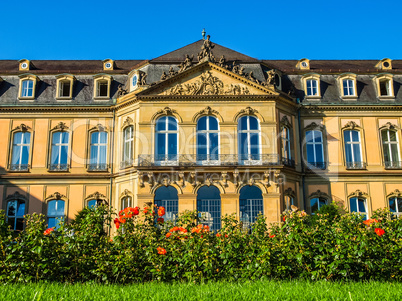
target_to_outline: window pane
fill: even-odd
[[[357,198],[351,198],[350,201],[350,206],[351,212],[358,212],[357,209],[358,209],[357,206]]]
[[[91,135],[91,144],[97,144],[99,141],[99,132],[93,132]]]
[[[248,148],[247,137],[247,133],[242,133],[238,136],[240,136],[239,141],[239,150],[240,154],[248,154]]]
[[[397,198],[393,197],[389,199],[389,203],[390,211],[392,212],[396,212],[396,199]]]
[[[29,156],[29,146],[23,146],[22,149],[22,155],[21,162],[19,163],[24,164],[28,164]]]
[[[365,200],[363,199],[358,199],[358,206],[359,212],[365,213],[366,212],[365,205]]]
[[[103,145],[99,147],[100,152],[99,157],[99,163],[102,164],[106,164],[106,155],[107,149],[106,145]]]
[[[349,142],[351,141],[350,137],[351,139],[351,131],[347,130],[345,131],[344,132],[344,140],[345,142]]]
[[[250,133],[250,150],[251,154],[259,154],[259,135],[255,133]]]
[[[397,208],[399,213],[401,213],[402,211],[402,198],[397,198]]]
[[[314,163],[316,162],[314,154],[314,145],[312,144],[307,144],[307,159],[308,163]]]
[[[323,145],[321,144],[316,144],[315,147],[316,158],[316,162],[324,162],[323,153]]]
[[[209,153],[212,154],[217,154],[219,153],[218,138],[218,134],[216,133],[211,133],[209,134],[210,146]]]
[[[327,201],[326,199],[320,198],[319,201],[319,206],[320,208],[325,205],[326,205]]]
[[[47,214],[50,216],[52,216],[57,214],[56,207],[56,202],[58,201],[54,200],[53,201],[49,201],[48,204],[48,209]]]
[[[17,205],[17,201],[9,201],[8,203],[7,216],[15,216],[17,208],[16,209]]]
[[[31,134],[29,132],[25,132],[24,134],[23,132],[23,139],[22,139],[24,144],[30,144],[30,138]]]
[[[398,145],[396,144],[391,144],[390,147],[391,145],[392,161],[394,162],[398,162],[399,160]]]
[[[360,144],[353,144],[353,148],[354,162],[362,162],[361,157],[360,148]]]
[[[249,116],[244,116],[240,118],[239,121],[239,126],[240,130],[247,130],[247,117]]]
[[[177,134],[175,133],[173,134],[168,134],[168,154],[177,154]]]
[[[99,96],[107,96],[108,92],[108,83],[106,82],[99,82]]]
[[[250,121],[250,130],[257,130],[259,129],[258,125],[258,121],[257,118],[256,118],[252,116],[248,116]]]
[[[68,146],[63,146],[65,145],[61,146],[60,163],[61,164],[67,164],[68,154]]]
[[[201,117],[198,121],[197,126],[197,130],[206,130],[207,128],[207,116],[203,116],[205,117]]]
[[[306,140],[307,144],[309,142],[313,142],[313,137],[314,139],[313,135],[313,131],[307,131],[306,134]]]
[[[100,139],[100,143],[106,144],[107,142],[107,132],[99,132]]]
[[[15,145],[13,145],[12,156],[12,162],[10,163],[15,164],[21,164],[20,157],[21,159],[21,150],[22,152],[21,146]]]
[[[396,132],[394,131],[389,131],[390,141],[395,141],[396,143],[397,139]]]
[[[381,131],[382,140],[385,141],[383,142],[389,141],[388,138],[388,131],[386,130],[385,130]]]
[[[315,213],[313,212],[315,212],[319,209],[318,206],[319,206],[318,203],[318,199],[316,198],[314,198],[310,200],[311,212]]]
[[[206,154],[207,154],[207,144],[206,135],[202,133],[198,133],[197,136],[198,148],[197,153],[201,155]]]
[[[218,130],[218,122],[216,118],[212,116],[209,116],[209,130]]]
[[[98,147],[93,145],[91,145],[90,152],[90,164],[95,164],[97,163],[98,151]]]
[[[360,141],[359,136],[359,132],[357,131],[351,131],[352,139],[353,142],[358,142]]]
[[[157,154],[161,154],[165,155],[166,153],[165,141],[166,142],[165,134],[157,134],[157,148],[156,152]]]
[[[161,131],[166,130],[166,117],[162,117],[158,119],[156,125],[156,129],[157,131]]]
[[[98,201],[94,200],[90,200],[89,202],[88,200],[88,207],[91,208],[95,208],[96,206],[96,202]]]
[[[322,142],[322,132],[320,131],[314,131],[314,141],[319,143]]]
[[[172,117],[168,117],[168,130],[177,130],[177,123],[176,119]]]
[[[54,132],[52,136],[52,144],[60,143],[60,140],[61,132]]]

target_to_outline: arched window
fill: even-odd
[[[352,212],[356,212],[362,214],[364,217],[364,219],[367,219],[367,206],[366,199],[361,197],[354,197],[350,198],[350,211]]]
[[[163,162],[164,161],[176,161],[178,152],[178,126],[177,121],[174,117],[168,116],[163,116],[156,121],[156,131],[155,156],[155,161]]]
[[[219,230],[221,227],[221,201],[220,192],[218,188],[214,186],[202,186],[197,193],[197,209],[201,223],[209,226],[211,230]]]
[[[124,143],[123,148],[123,162],[127,165],[131,165],[133,160],[134,137],[133,127],[134,126],[129,126],[124,129],[123,134]]]
[[[239,119],[238,124],[238,140],[239,158],[242,163],[247,165],[247,161],[254,160],[260,160],[260,147],[260,129],[259,122],[257,118],[253,116],[244,116]]]
[[[322,207],[322,206],[327,205],[327,199],[322,197],[316,197],[318,198],[314,198],[310,199],[310,203],[311,213],[313,214]]]
[[[165,220],[166,221],[175,221],[178,213],[178,193],[175,187],[171,186],[163,186],[158,188],[155,192],[154,203],[156,206],[161,207],[161,206],[165,208],[165,214],[166,215],[162,216]]]
[[[398,217],[402,216],[402,198],[400,197],[396,197],[390,197],[389,200],[389,207],[391,212]]]
[[[306,131],[306,140],[307,160],[308,164],[312,165],[319,168],[325,168],[324,156],[323,143],[323,136],[321,131],[316,130],[312,130],[310,131]]]
[[[90,200],[88,202],[88,207],[91,208],[95,208],[98,204],[98,200],[94,199]]]
[[[344,136],[345,153],[346,163],[346,167],[351,169],[355,168],[359,169],[360,168],[364,168],[365,164],[363,163],[362,156],[360,136],[360,132],[355,130],[346,130],[343,132]]]
[[[248,185],[241,188],[240,193],[239,201],[240,215],[240,220],[243,224],[243,228],[250,228],[252,223],[254,223],[258,215],[264,213],[262,191],[258,187],[254,186],[248,186]]]
[[[15,132],[13,136],[12,155],[10,170],[17,171],[28,170],[29,168],[30,143],[31,137],[31,133],[22,131],[20,132]]]
[[[47,211],[47,216],[48,226],[49,228],[54,227],[57,229],[60,225],[65,216],[65,202],[62,200],[52,200],[48,202]]]
[[[121,210],[122,210],[128,207],[132,207],[133,206],[132,201],[132,197],[130,196],[123,196],[125,197],[121,198]]]
[[[23,230],[24,226],[25,203],[23,200],[22,200],[12,200],[7,202],[7,220],[8,224],[12,230],[19,230],[17,231]]]
[[[215,161],[219,159],[219,132],[218,121],[215,117],[211,116],[204,116],[199,119],[197,123],[197,161],[208,164],[209,161]]]
[[[107,143],[108,137],[107,132],[103,131],[96,131],[91,133],[90,155],[90,159],[89,170],[95,171],[96,170],[107,170]]]
[[[383,150],[384,158],[384,163],[386,168],[400,168],[401,166],[399,143],[398,141],[397,132],[393,130],[387,129],[383,129],[381,132]]]
[[[52,132],[51,158],[50,165],[50,170],[55,171],[65,171],[69,169],[68,162],[69,139],[69,132],[63,131]]]

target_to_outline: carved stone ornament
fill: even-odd
[[[353,192],[347,197],[360,197],[367,198],[368,196],[368,194],[364,192],[361,191],[361,190],[357,190]]]
[[[227,187],[228,187],[227,181],[228,179],[228,175],[226,171],[222,171],[221,174],[222,182],[223,182],[222,186]]]
[[[381,129],[396,130],[396,131],[400,129],[401,128],[397,125],[390,123],[392,122],[387,122],[386,124],[381,127]]]
[[[130,196],[133,194],[128,190],[126,189],[121,193],[120,198],[120,199],[126,197]]]
[[[255,178],[250,178],[248,181],[248,185],[251,186],[252,186],[257,182],[253,179]]]
[[[141,86],[143,86],[147,85],[146,81],[147,75],[148,74],[142,71],[140,71],[139,74],[139,80],[138,84]]]
[[[183,85],[179,84],[165,91],[165,95],[213,95],[224,94],[224,85],[222,81],[217,77],[212,75],[211,71],[207,71],[201,74],[199,79],[195,82]]]
[[[97,190],[95,193],[91,194],[86,198],[89,199],[94,199],[98,200],[101,199],[105,200],[106,198],[106,196],[101,193],[100,194]]]
[[[101,132],[103,132],[107,130],[107,128],[101,124],[97,124],[96,126],[90,129],[90,131],[95,130]]]
[[[26,200],[26,197],[22,194],[21,194],[17,191],[12,194],[7,196],[5,200],[5,201],[16,200]]]
[[[283,116],[280,122],[281,127],[285,127],[289,128],[291,127],[291,123],[290,123],[288,118],[287,116]]]
[[[201,50],[198,54],[198,61],[201,62],[206,60],[214,62],[215,60],[215,58],[212,52],[212,48],[213,49],[215,45],[210,41],[210,35],[207,35],[207,38],[208,39],[204,40]]]
[[[178,179],[179,177],[181,184],[179,184],[183,187],[185,187],[185,183],[184,172],[178,172]]]
[[[196,178],[196,172],[191,171],[193,172],[190,173],[190,177],[192,178],[192,186],[195,187],[198,185],[198,182]]]
[[[208,187],[212,185],[213,183],[213,181],[209,175],[205,180],[205,183]]]
[[[50,196],[47,197],[47,199],[53,199],[60,200],[64,198],[65,200],[66,198],[66,196],[58,192],[54,192],[56,193],[50,195]]]
[[[161,182],[161,184],[165,186],[166,187],[170,185],[171,183],[171,182],[170,178],[166,177],[164,177]]]
[[[144,173],[142,171],[138,171],[138,175],[139,183],[140,187],[144,187],[145,186],[144,183]]]
[[[267,76],[266,85],[274,85],[275,75],[275,70],[272,69],[272,70],[267,71]]]
[[[166,116],[170,115],[170,116],[174,114],[175,112],[176,114],[176,110],[172,109],[169,107],[164,107],[166,108],[157,111],[155,115],[155,116],[160,115],[166,115]]]
[[[394,191],[387,195],[387,198],[392,197],[402,197],[402,192],[400,190],[396,189]]]
[[[236,168],[233,173],[233,184],[237,186],[239,184],[238,182],[239,172]]]
[[[187,54],[186,53],[184,62],[182,63],[178,66],[179,70],[178,73],[182,72],[192,67],[193,66],[193,62],[194,56],[193,54],[191,57]]]
[[[154,176],[153,172],[149,172],[147,173],[148,179],[148,185],[151,187],[153,187],[155,181],[154,180]]]
[[[350,121],[344,125],[342,129],[349,129],[354,130],[356,128],[360,128],[360,126],[356,123],[354,121]]]
[[[323,192],[320,191],[320,190],[316,190],[318,191],[312,193],[309,197],[310,198],[324,198],[328,200],[330,199],[330,197],[327,193]]]
[[[23,124],[21,124],[14,128],[16,129],[13,130],[19,131],[26,132],[32,129],[28,126],[22,123]]]
[[[303,129],[306,130],[315,130],[317,129],[323,131],[325,127],[321,124],[317,124],[316,122],[313,122],[309,124]]]
[[[64,122],[60,122],[51,130],[57,130],[64,131],[68,129],[69,128]]]
[[[126,89],[124,89],[122,84],[121,83],[118,87],[118,89],[117,93],[118,97],[120,97],[126,95],[128,93]]]
[[[133,119],[129,117],[127,117],[124,122],[123,121],[122,128],[123,128],[127,127],[133,124]]]
[[[288,187],[290,188],[288,188],[284,191],[284,195],[287,196],[294,198],[295,198],[295,193],[292,188]]]

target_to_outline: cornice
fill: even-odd
[[[376,104],[370,105],[319,105],[315,104],[313,105],[303,105],[302,104],[301,109],[307,111],[315,111],[313,110],[322,111],[337,111],[342,110],[349,111],[353,110],[357,111],[362,110],[384,110],[395,111],[402,110],[402,104],[382,105],[374,105]]]
[[[3,112],[70,112],[68,113],[75,112],[86,112],[84,111],[93,112],[113,112],[114,106],[103,107],[99,107],[95,105],[90,107],[88,106],[83,107],[67,106],[42,106],[44,107],[38,106],[0,106],[0,113]]]

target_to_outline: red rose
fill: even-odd
[[[139,207],[135,207],[133,211],[134,216],[135,215],[139,215]]]
[[[385,232],[383,229],[379,228],[375,228],[375,233],[379,236],[381,236],[386,233]]]
[[[277,235],[272,234],[268,236],[271,238],[273,238]]]
[[[45,230],[43,234],[45,235],[49,235],[50,233],[54,231],[54,228],[49,228]]]
[[[173,234],[169,232],[166,234],[166,238],[168,238]]]
[[[165,255],[167,253],[165,249],[160,247],[158,247],[157,250],[159,255]]]
[[[115,218],[114,221],[114,223],[117,229],[119,229],[120,225],[120,219],[119,218]]]
[[[158,211],[158,215],[161,217],[165,215],[165,208],[163,207],[159,207]]]
[[[221,237],[221,235],[222,234],[218,233],[217,232],[216,237]]]
[[[157,221],[158,224],[163,224],[164,223],[164,219],[162,218],[158,218]]]
[[[283,222],[287,221],[286,220],[286,216],[283,217]]]
[[[373,223],[378,223],[379,221],[375,219],[370,219],[363,221],[363,225],[364,224],[368,226],[369,226]]]

